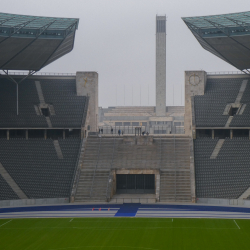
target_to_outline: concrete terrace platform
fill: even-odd
[[[0,210],[0,219],[29,218],[78,218],[89,217],[87,218],[96,217],[133,217],[156,218],[212,218],[235,219],[250,219],[250,208],[246,207],[224,206],[220,206],[190,205],[162,204],[151,204],[129,203],[125,203],[123,204],[105,204],[71,205],[37,206],[2,208]]]
[[[156,195],[154,194],[114,194],[110,202],[111,203],[121,203],[119,204],[124,203],[138,203],[145,204],[152,203],[156,203]]]
[[[89,135],[89,137],[100,137],[107,138],[118,137],[122,138],[127,137],[131,138],[138,137],[136,138],[144,137],[161,138],[190,138],[190,136],[183,134],[149,134],[148,136],[146,135],[142,136],[144,135],[138,136],[137,134],[137,136],[130,134],[124,134],[119,136],[118,134],[100,134],[96,135]]]

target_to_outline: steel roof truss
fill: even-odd
[[[231,39],[235,42],[249,51],[250,51],[250,49],[241,43],[239,42],[231,36],[230,36],[228,32],[224,32],[224,30],[227,28],[219,24],[214,23],[214,22],[206,20],[209,22],[215,27],[219,29],[226,35],[227,35],[227,37]],[[219,27],[221,26],[224,28]]]
[[[15,18],[17,17],[13,17],[11,18],[2,20],[1,22],[0,20],[0,25],[6,22]]]
[[[246,22],[235,20],[237,19],[233,19],[226,17],[224,18],[226,18],[233,22],[239,26],[245,29],[246,27],[250,32],[250,25],[249,27],[250,24]],[[242,24],[247,24],[245,26]]]
[[[34,42],[35,42],[40,35],[47,29],[48,29],[50,25],[52,25],[55,21],[55,20],[51,22],[52,23],[47,24],[44,26],[43,27],[42,32],[41,29],[38,35],[37,35],[35,39],[34,39],[29,43],[21,50],[6,62],[2,65],[1,66],[0,68],[3,69],[4,69],[4,65],[5,66],[17,56],[22,52]]]
[[[237,68],[234,64],[223,55],[210,44],[205,40],[204,39],[197,31],[191,28],[190,27],[190,26],[188,23],[187,25],[191,30],[193,30],[193,32],[197,33],[198,36],[202,39],[204,43],[208,45],[210,47],[223,58],[224,58],[224,60],[228,62],[230,64]]]

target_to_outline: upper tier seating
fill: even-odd
[[[250,127],[250,80],[249,80],[245,90],[242,97],[241,102],[242,104],[246,104],[246,106],[243,113],[240,115],[236,115],[234,116],[232,121],[230,125],[230,127]]]
[[[55,110],[55,115],[50,116],[53,127],[59,127],[63,125],[65,127],[80,127],[81,125],[86,101],[86,97],[76,95],[76,84],[75,79],[68,80],[66,79],[61,80],[57,79],[51,80],[40,80],[41,85],[43,92],[44,98],[46,103],[53,105]]]
[[[34,82],[34,81],[27,80],[19,85],[19,114],[17,117],[16,111],[17,107],[16,106],[16,85],[9,80],[4,78],[0,78],[0,127],[4,128],[11,127],[48,127],[46,120],[44,116],[38,116],[35,111],[34,105],[37,105],[39,102],[38,96]]]
[[[218,139],[203,138],[194,140],[195,164],[196,188],[196,194],[198,198],[221,198],[236,199],[250,187],[250,140],[246,138],[242,138],[226,139],[216,159],[209,159],[218,141]]]
[[[217,78],[219,79],[208,79],[206,86],[205,94],[201,96],[194,96],[195,113],[196,127],[224,127],[230,115],[223,115],[226,105],[230,103],[234,103],[239,92],[243,79],[241,78],[229,78],[223,79]]]
[[[27,127],[34,128],[40,127],[41,128],[49,128],[44,115],[37,115],[34,105],[39,105],[40,101],[38,95],[35,84],[36,79],[40,82],[46,104],[50,104],[54,106],[55,114],[50,116],[52,127],[61,128],[79,128],[81,127],[84,110],[86,103],[86,97],[76,95],[76,86],[75,79],[40,79],[30,78],[19,84],[19,115],[16,114],[16,85],[7,78],[0,78],[0,128],[23,128]]]
[[[12,139],[8,140],[4,139],[0,139],[0,162],[21,189],[27,196],[29,198],[60,198],[69,197],[77,159],[80,143],[80,138],[67,138],[64,140],[59,138],[59,144],[64,158],[59,160],[52,139],[45,140],[43,139],[31,139],[27,140],[23,139]],[[4,187],[4,196],[0,191],[0,199],[19,199],[13,192],[9,191],[9,189],[0,177],[0,187]]]

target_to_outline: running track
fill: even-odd
[[[250,219],[250,208],[242,207],[209,206],[195,205],[172,205],[154,204],[150,205],[140,204],[134,204],[129,203],[125,204],[111,204],[77,205],[73,204],[67,205],[39,206],[16,207],[0,208],[0,219],[7,218],[54,218],[58,217],[61,218],[66,217],[70,218],[83,217],[146,217],[157,218],[161,217],[170,218],[219,218],[242,219]]]

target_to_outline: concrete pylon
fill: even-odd
[[[166,16],[156,16],[156,116],[165,116],[166,114]]]
[[[76,72],[76,86],[77,96],[89,96],[89,102],[88,106],[89,116],[89,131],[93,132],[97,132],[98,130],[98,73],[96,72]]]

